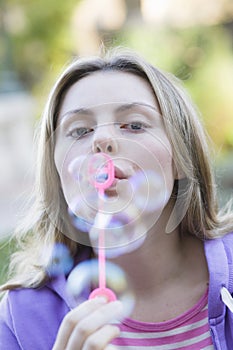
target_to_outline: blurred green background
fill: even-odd
[[[64,66],[73,56],[95,54],[102,51],[105,47],[126,46],[136,50],[154,64],[173,73],[182,80],[202,114],[204,123],[212,140],[213,154],[213,162],[215,167],[221,206],[232,197],[233,189],[233,6],[232,0],[188,0],[147,0],[55,0],[0,0],[0,153],[2,166],[0,184],[0,283],[5,280],[5,274],[8,264],[9,253],[14,248],[8,241],[20,217],[25,195],[32,188],[34,156],[32,144],[34,128],[43,108],[48,93],[57,76]]]

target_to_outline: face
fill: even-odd
[[[64,98],[59,114],[58,125],[56,132],[55,157],[55,164],[60,177],[61,184],[67,204],[74,203],[75,198],[85,197],[86,193],[91,193],[93,187],[88,178],[88,170],[85,174],[85,166],[77,168],[79,173],[83,170],[84,176],[79,177],[79,187],[73,175],[71,164],[85,164],[85,159],[101,152],[107,154],[113,162],[115,171],[115,179],[111,187],[105,191],[105,205],[108,209],[118,213],[124,208],[130,208],[130,200],[132,203],[139,193],[139,207],[143,196],[150,196],[157,197],[162,195],[163,199],[158,211],[154,206],[153,211],[157,211],[159,216],[169,200],[174,185],[174,174],[171,144],[166,134],[163,122],[155,96],[149,84],[143,79],[133,74],[124,72],[96,72],[82,79],[70,87]],[[89,221],[94,220],[98,207],[98,198],[95,205],[88,206],[84,199],[83,208],[79,208],[82,217]],[[140,208],[136,215],[141,220],[147,220],[148,211]],[[145,178],[146,186],[136,187],[143,177]],[[153,188],[157,179],[162,179],[157,186]]]

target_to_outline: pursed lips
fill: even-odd
[[[112,184],[109,188],[105,190],[105,194],[108,195],[115,195],[117,194],[116,189],[117,184],[119,181],[128,180],[128,179],[130,176],[120,168],[118,166],[114,166],[114,176],[115,178]]]

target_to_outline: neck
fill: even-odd
[[[131,283],[134,290],[138,293],[142,292],[144,294],[146,290],[153,292],[158,286],[162,286],[166,281],[166,280],[179,274],[183,256],[182,249],[180,249],[181,243],[178,232],[167,235],[164,233],[159,233],[154,231],[148,233],[144,243],[136,250],[130,253],[123,255],[115,262],[122,267],[129,277]]]
[[[134,292],[139,297],[147,295],[157,295],[163,292],[165,288],[169,288],[173,285],[177,285],[182,282],[192,284],[193,277],[193,283],[197,283],[201,280],[207,280],[207,269],[202,267],[206,265],[203,244],[199,239],[194,236],[188,235],[180,235],[179,227],[169,234],[166,233],[166,217],[162,216],[155,225],[148,233],[145,240],[139,248],[132,252],[119,257],[115,259],[116,264],[120,265],[127,275],[129,279]],[[196,270],[196,278],[194,277],[195,272]]]

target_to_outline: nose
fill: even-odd
[[[106,130],[108,129],[102,127],[101,130],[96,131],[95,134],[92,146],[92,150],[94,153],[98,153],[100,152],[114,154],[118,151],[118,143],[116,139],[110,132],[110,130]]]

